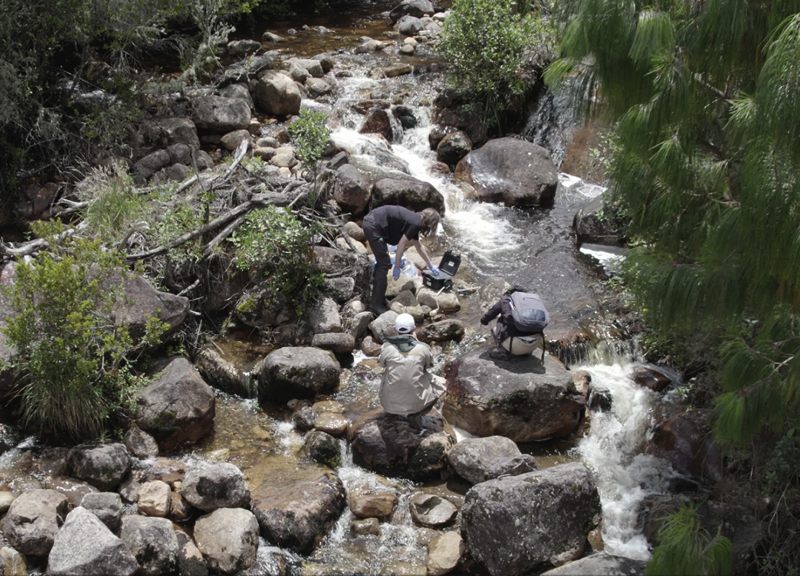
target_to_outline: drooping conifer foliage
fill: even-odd
[[[557,4],[561,30],[561,57],[545,75],[550,84],[569,86],[581,97],[588,111],[606,113],[617,125],[617,145],[611,172],[613,192],[632,217],[631,234],[640,241],[627,260],[627,277],[651,323],[664,329],[679,331],[721,329],[728,335],[721,355],[725,362],[723,390],[716,403],[716,430],[718,437],[745,446],[764,423],[780,428],[788,418],[797,418],[800,401],[800,109],[800,0],[735,0],[628,2],[613,0],[563,0]]]

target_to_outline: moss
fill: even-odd
[[[258,303],[256,299],[252,297],[250,297],[237,304],[236,311],[241,314],[248,315],[254,313],[258,307]]]

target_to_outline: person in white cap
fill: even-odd
[[[399,314],[395,322],[395,329],[397,336],[388,338],[382,347],[378,362],[384,369],[379,394],[380,401],[386,413],[404,416],[416,413],[434,404],[445,390],[444,380],[429,373],[428,369],[432,366],[433,356],[428,345],[417,340],[414,319],[410,314]]]

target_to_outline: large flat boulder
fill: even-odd
[[[462,534],[472,557],[485,567],[492,576],[523,576],[548,565],[557,566],[580,557],[585,547],[587,532],[599,523],[601,511],[599,494],[589,470],[580,463],[569,463],[526,474],[491,480],[475,485],[467,492],[462,510]]]
[[[469,184],[475,189],[478,199],[486,202],[503,203],[507,206],[526,207],[539,206],[548,207],[553,205],[556,190],[558,183],[558,171],[546,149],[526,141],[515,138],[506,137],[491,140],[481,147],[468,153],[456,166],[454,177]]]
[[[433,185],[427,182],[408,177],[406,178],[383,178],[378,180],[373,184],[370,203],[372,209],[385,205],[399,205],[414,211],[420,211],[430,207],[434,208],[444,215],[445,208],[444,197]]]
[[[547,354],[543,365],[538,356],[517,357],[510,360],[495,360],[489,356],[489,350],[477,350],[448,363],[443,371],[448,384],[444,397],[443,415],[449,423],[479,437],[498,435],[507,437],[516,442],[525,442],[571,434],[580,423],[585,407],[587,395],[576,386],[572,374],[554,357]]]
[[[194,99],[192,111],[194,123],[199,130],[215,133],[224,133],[247,128],[249,124],[251,116],[250,106],[242,99],[218,96],[206,95]]]

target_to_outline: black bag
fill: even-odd
[[[544,329],[548,325],[550,317],[541,299],[537,294],[522,292],[514,292],[509,296],[511,313],[516,329],[520,332],[531,334],[542,333]]]

